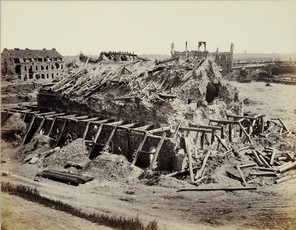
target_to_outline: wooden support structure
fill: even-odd
[[[85,139],[86,137],[89,129],[90,123],[91,122],[87,122],[83,135],[82,139],[86,140]]]
[[[63,123],[62,127],[56,141],[55,147],[57,147],[61,138],[65,128],[68,121],[69,120],[64,120]]]
[[[229,150],[229,149],[223,142],[221,138],[217,135],[215,135],[221,145],[227,150]]]
[[[171,126],[164,126],[166,127],[162,127],[150,130],[147,132],[150,134],[161,132],[162,132],[166,131],[171,130]]]
[[[103,128],[103,124],[100,124],[100,125],[95,135],[94,139],[92,143],[93,143],[93,145],[90,150],[89,155],[90,157],[90,155],[93,151],[97,142],[99,136]]]
[[[244,133],[250,143],[252,143],[252,141],[248,133],[244,128],[241,123],[238,123],[239,126],[241,131]]]
[[[157,147],[152,160],[149,166],[149,169],[152,170],[155,164],[158,157],[160,151],[165,139],[166,135],[166,133],[164,132],[161,139],[160,140]]]
[[[142,149],[144,145],[148,135],[146,132],[144,135],[144,137],[138,148],[135,153],[135,157],[132,162],[132,165],[136,165],[135,164],[138,158],[139,154],[139,153]]]
[[[29,133],[33,126],[33,124],[35,120],[35,117],[34,114],[31,120],[30,124],[26,133],[22,141],[22,144],[25,144],[27,137]]]
[[[108,150],[111,143],[113,137],[116,132],[117,128],[118,127],[113,127],[113,128],[110,135],[109,134],[109,138],[108,138],[106,143],[103,149],[103,151],[107,151]]]
[[[256,151],[254,150],[252,150],[252,152],[258,165],[261,166],[263,166],[264,165],[260,158],[259,157]]]
[[[50,135],[53,129],[55,123],[57,119],[57,117],[54,117],[50,127],[49,131],[47,135],[48,136],[50,137]]]
[[[195,180],[199,179],[201,176],[205,167],[209,156],[210,156],[211,152],[210,150],[207,150],[207,152],[203,160],[202,166],[201,166],[200,170],[196,173],[195,178]]]
[[[35,134],[39,134],[44,124],[46,119],[45,118],[41,118],[41,121],[35,133]]]
[[[188,137],[185,137],[184,141],[185,140],[186,151],[188,156],[189,166],[189,171],[191,183],[194,183],[194,177],[192,163],[192,155],[190,145],[189,146],[190,141]]]

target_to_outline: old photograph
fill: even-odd
[[[90,230],[94,229],[145,230],[194,230],[295,229],[296,223],[296,1],[71,1],[15,1],[1,0],[1,230]]]

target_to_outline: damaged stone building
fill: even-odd
[[[51,79],[51,80],[62,75],[65,65],[62,55],[54,48],[50,50],[45,49],[41,50],[21,49],[16,48],[14,49],[9,49],[5,48],[1,54],[1,73],[4,75],[12,75],[24,81],[28,80]]]
[[[230,52],[219,52],[219,48],[215,53],[209,53],[206,48],[206,42],[204,41],[199,41],[198,44],[198,49],[196,50],[188,50],[188,45],[186,41],[185,46],[185,51],[175,51],[174,43],[171,44],[171,54],[172,58],[177,58],[186,59],[188,58],[200,60],[204,59],[209,55],[214,56],[216,64],[221,67],[220,71],[223,77],[227,74],[232,71],[233,61],[233,51],[234,47],[233,43],[231,43]]]

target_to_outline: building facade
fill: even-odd
[[[24,81],[28,80],[53,79],[57,77],[61,77],[64,71],[65,67],[63,56],[54,49],[49,50],[45,49],[41,50],[21,49],[16,48],[14,49],[7,49],[5,48],[1,54],[1,71],[3,75],[12,75]]]
[[[221,74],[224,76],[231,72],[233,67],[233,55],[234,45],[235,44],[231,43],[230,50],[230,52],[219,52],[218,48],[215,54],[215,61],[221,68]]]
[[[232,71],[233,63],[233,53],[234,47],[233,43],[231,43],[230,52],[219,52],[218,48],[217,51],[213,53],[209,53],[206,49],[206,43],[205,41],[201,41],[199,42],[198,43],[198,49],[189,51],[187,47],[187,41],[185,44],[185,51],[175,51],[174,43],[171,44],[171,54],[172,58],[177,57],[183,59],[191,58],[192,59],[196,59],[198,60],[205,59],[209,54],[212,58],[214,55],[214,59],[217,64],[221,68],[220,71],[222,75],[223,76],[224,76]]]

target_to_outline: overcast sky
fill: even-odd
[[[1,0],[1,48],[25,48],[38,49],[55,47],[63,55],[76,55],[81,51],[87,54],[97,54],[101,51],[133,51],[139,54],[169,54],[171,43],[175,42],[175,50],[185,50],[185,41],[188,41],[189,50],[197,49],[197,41],[207,41],[207,47],[209,51],[215,51],[218,46],[221,51],[229,51],[231,41],[234,43],[235,52],[266,52],[290,53],[296,51],[296,1],[239,1],[218,2],[194,1],[165,1],[159,2],[153,1],[131,2],[123,1],[119,2],[91,1],[42,2],[34,1],[30,2],[18,1],[10,2]]]

